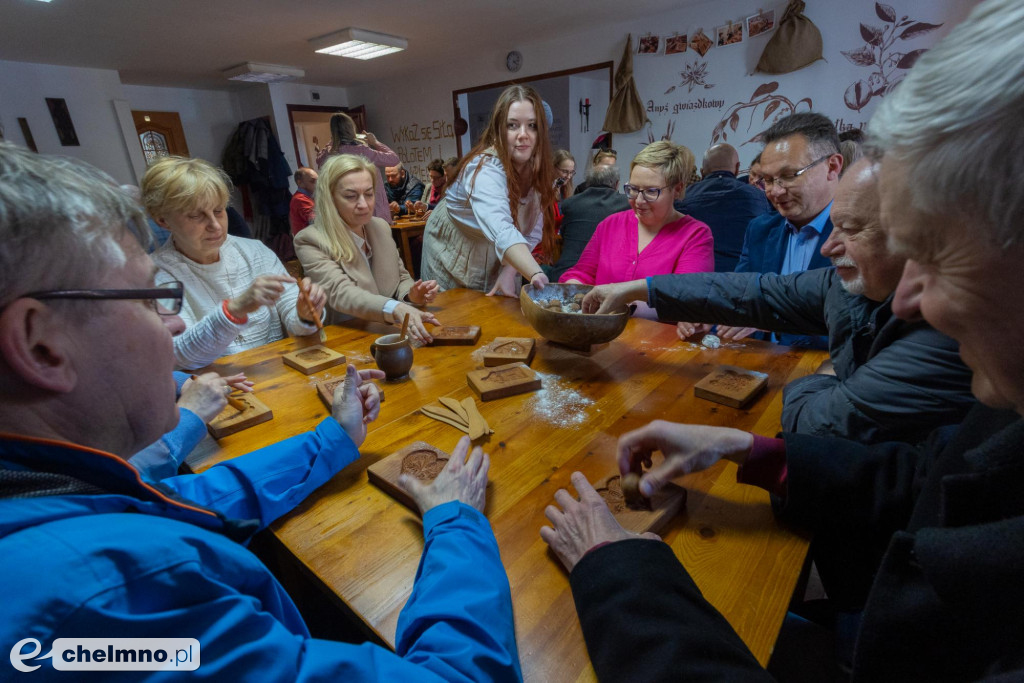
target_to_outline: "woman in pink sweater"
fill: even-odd
[[[655,275],[674,273],[708,272],[714,270],[714,254],[712,233],[707,225],[675,210],[672,202],[685,196],[685,182],[695,164],[694,156],[688,148],[668,141],[659,141],[646,146],[631,162],[630,182],[623,188],[630,201],[631,210],[613,214],[600,223],[576,265],[561,276],[560,282],[596,285],[629,281]]]

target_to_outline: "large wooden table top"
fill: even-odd
[[[615,438],[656,418],[736,427],[771,436],[779,429],[782,386],[814,370],[825,353],[800,351],[755,341],[734,342],[714,351],[677,340],[673,326],[634,318],[620,337],[587,357],[540,341],[532,367],[544,377],[542,391],[477,404],[495,432],[483,446],[492,458],[487,509],[511,584],[520,656],[527,681],[594,680],[565,572],[539,536],[546,507],[576,469],[593,481],[616,472]],[[497,336],[536,336],[519,310],[519,301],[456,289],[440,295],[432,307],[442,324],[480,325],[483,333],[477,346],[417,347],[410,381],[382,384],[387,398],[361,449],[362,458],[341,472],[271,529],[282,545],[386,642],[393,645],[398,615],[411,592],[415,571],[424,545],[418,516],[367,481],[366,466],[418,439],[451,452],[462,433],[416,411],[441,395],[460,399],[473,395],[464,373],[483,365],[476,350]],[[735,483],[735,465],[723,462],[708,470],[678,480],[690,492],[686,509],[662,533],[710,602],[723,613],[762,664],[768,660],[804,559],[808,541],[777,525],[765,491]],[[308,377],[282,364],[281,354],[319,342],[316,336],[278,342],[222,359],[213,366],[223,373],[244,370],[256,383],[257,396],[273,410],[274,420],[216,441],[206,438],[188,460],[195,471],[312,428],[328,414],[311,382],[344,373],[340,366]],[[764,371],[770,375],[768,390],[745,411],[694,398],[693,385],[720,363]],[[391,326],[356,321],[328,328],[327,345],[343,353],[358,367],[373,367],[368,345],[376,336],[395,331]]]

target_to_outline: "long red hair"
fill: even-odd
[[[512,220],[518,226],[519,200],[532,188],[538,193],[543,214],[543,233],[541,245],[544,254],[553,261],[557,259],[559,247],[556,234],[554,172],[548,124],[541,98],[532,87],[521,85],[512,85],[505,89],[497,99],[489,123],[475,146],[462,159],[457,167],[456,176],[461,177],[468,162],[492,147],[506,172],[509,203]],[[534,107],[538,137],[538,144],[524,177],[516,172],[507,143],[506,126],[509,109],[516,102],[529,102]]]

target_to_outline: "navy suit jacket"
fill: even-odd
[[[786,255],[788,236],[786,219],[777,212],[773,211],[752,220],[748,225],[740,258],[735,270],[739,272],[780,273]],[[820,249],[831,233],[833,226],[830,216],[826,221],[818,240],[807,270],[830,267],[832,262],[821,254]],[[780,343],[791,346],[807,347],[827,349],[827,337],[805,336],[786,334],[778,334]],[[768,338],[758,333],[757,338]]]
[[[716,171],[697,183],[687,188],[684,199],[675,201],[675,209],[707,224],[711,229],[714,238],[715,272],[734,272],[743,248],[746,229],[751,220],[770,211],[771,206],[764,192],[758,188],[738,181],[734,175],[727,171]]]

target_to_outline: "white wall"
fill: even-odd
[[[0,121],[4,128],[6,139],[18,144],[26,144],[16,118],[26,117],[39,152],[80,158],[104,170],[121,183],[136,183],[135,176],[114,106],[114,101],[124,99],[123,87],[116,71],[86,68],[0,61]],[[81,146],[61,146],[45,100],[48,97],[65,99],[79,141]]]
[[[216,165],[220,164],[223,150],[230,136],[234,131],[239,121],[232,93],[226,90],[209,90],[132,85],[124,85],[123,90],[133,110],[171,112],[177,112],[180,116],[190,156],[206,160]]]
[[[629,159],[647,143],[649,134],[659,140],[673,123],[672,140],[689,146],[699,158],[712,141],[714,127],[737,106],[749,102],[757,87],[773,82],[779,83],[774,95],[783,95],[792,103],[810,97],[814,110],[827,114],[842,126],[866,124],[877,102],[877,97],[859,112],[846,107],[843,95],[852,84],[869,76],[870,68],[854,65],[841,53],[864,47],[860,24],[882,27],[873,0],[821,0],[807,5],[806,14],[822,32],[825,60],[798,71],[778,76],[751,75],[764,47],[775,31],[738,43],[711,49],[702,59],[692,49],[678,55],[634,56],[634,72],[642,100],[651,105],[651,126],[634,134],[614,135],[613,146],[620,152],[620,168],[627,171]],[[639,16],[635,21],[574,34],[568,31],[556,40],[513,46],[496,41],[493,51],[478,53],[456,65],[431,70],[429,79],[420,72],[405,78],[350,87],[351,105],[366,104],[368,124],[386,144],[416,148],[433,147],[435,157],[456,154],[454,134],[424,139],[407,135],[414,123],[421,132],[426,124],[441,122],[440,130],[447,131],[453,117],[451,91],[510,79],[504,67],[504,55],[515,46],[523,55],[522,77],[612,60],[619,64],[627,33],[632,32],[634,40],[649,32],[664,36],[677,32],[692,34],[700,27],[712,38],[716,27],[755,14],[758,8],[775,10],[777,24],[785,7],[786,1],[713,0],[693,7],[659,15]],[[898,16],[943,26],[937,30],[906,41],[897,41],[893,48],[903,52],[931,46],[977,4],[972,0],[889,0]],[[756,144],[744,144],[787,109],[781,103],[766,120],[764,113],[770,102],[741,110],[736,131],[726,128],[727,142],[737,145],[744,165],[758,152]],[[705,62],[709,88],[680,86],[685,66]],[[591,133],[597,136],[606,113],[596,107],[591,109]],[[686,109],[702,103],[711,103],[707,108]]]

